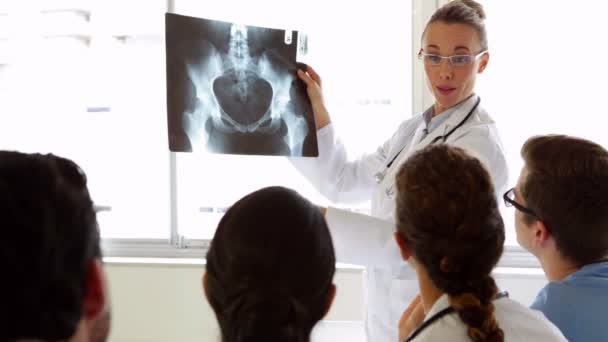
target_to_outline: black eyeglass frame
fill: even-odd
[[[515,187],[510,189],[504,193],[503,198],[506,207],[514,207],[522,212],[535,217],[537,219],[542,221],[540,218],[533,210],[529,209],[518,203],[514,200],[515,196]]]

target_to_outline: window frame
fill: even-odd
[[[175,152],[166,151],[169,155],[169,237],[157,239],[141,238],[103,238],[101,242],[105,258],[163,258],[170,259],[178,263],[180,259],[204,259],[211,243],[210,239],[190,239],[180,234],[178,212],[178,186],[177,157]],[[420,47],[420,40],[427,18],[438,8],[449,1],[447,0],[412,0],[412,51],[418,51]],[[416,58],[412,58],[412,113],[419,113],[433,104],[432,93],[427,89],[423,66]],[[540,265],[536,258],[519,246],[505,246],[504,252],[498,266],[508,268],[539,269]],[[176,0],[166,0],[166,12],[174,13]]]
[[[176,160],[175,153],[171,153],[171,181],[172,207],[171,216],[172,227],[170,244],[177,250],[176,255],[187,258],[196,258],[206,254],[211,243],[211,239],[189,239],[179,234],[177,218],[177,187]],[[438,8],[450,0],[436,0],[432,1],[418,0],[412,0],[412,13],[417,14],[412,19],[412,36],[413,51],[419,51],[421,42],[419,38],[422,34],[427,18]],[[433,104],[434,100],[426,84],[424,68],[414,57],[412,63],[412,79],[413,87],[412,116]],[[506,245],[498,267],[507,268],[523,269],[532,268],[537,269],[541,266],[536,258],[520,246],[510,246]],[[130,245],[115,245],[115,247],[126,247],[121,255],[142,256],[129,252]],[[157,253],[163,252],[162,248],[155,251]],[[158,254],[151,254],[151,256],[158,256]],[[141,250],[145,253],[150,251]]]

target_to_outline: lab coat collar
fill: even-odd
[[[447,294],[444,294],[438,298],[429,311],[426,315],[424,321],[426,321],[440,312],[445,309],[451,306],[449,302],[449,298]]]

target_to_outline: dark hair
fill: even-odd
[[[224,342],[251,342],[255,341],[280,342],[307,342],[314,325],[325,315],[332,287],[332,281],[335,270],[335,257],[331,237],[325,220],[318,208],[292,190],[280,187],[268,187],[249,194],[235,203],[221,219],[207,255],[207,297],[217,316]]]
[[[51,340],[67,339],[73,335],[82,316],[83,301],[86,293],[86,282],[89,261],[101,257],[96,217],[86,184],[86,176],[78,166],[70,160],[52,155],[28,154],[0,150],[0,219],[2,230],[0,241],[0,258],[3,280],[0,286],[0,321],[2,325],[0,332],[0,340],[36,339]]]
[[[468,25],[475,29],[479,36],[480,43],[482,50],[488,50],[488,39],[484,21],[486,17],[485,12],[482,5],[473,0],[454,0],[446,4],[437,10],[430,18],[425,28],[425,32],[432,23],[439,21],[450,24],[457,23]]]
[[[468,155],[462,149],[441,144],[429,146],[410,157],[401,168],[397,176],[398,192],[396,206],[397,229],[417,260],[423,267],[436,287],[448,295],[451,305],[458,313],[460,318],[468,327],[468,334],[473,341],[503,341],[504,335],[496,320],[492,300],[497,292],[496,284],[490,274],[502,254],[505,235],[503,221],[497,206],[495,194],[490,176],[479,160]]]
[[[527,205],[547,226],[554,238],[558,249],[564,257],[578,264],[582,265],[598,261],[608,255],[608,151],[601,146],[588,140],[562,135],[535,136],[527,140],[521,150],[527,173],[519,187],[520,192]],[[537,219],[526,214],[523,219],[529,224]]]

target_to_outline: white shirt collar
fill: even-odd
[[[424,321],[425,321],[432,317],[441,311],[449,307],[450,307],[449,298],[447,294],[444,294],[438,298],[429,311],[426,315]]]

